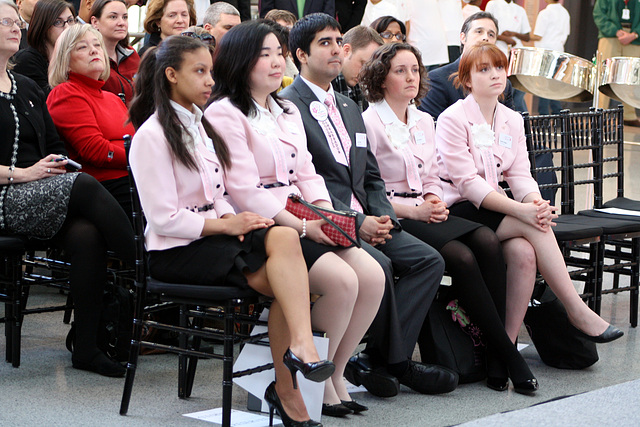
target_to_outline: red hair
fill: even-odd
[[[466,93],[470,92],[469,86],[471,83],[471,72],[478,71],[483,67],[489,65],[496,67],[502,67],[506,70],[508,63],[506,56],[498,47],[493,44],[485,42],[465,49],[460,61],[458,72],[453,74],[454,80],[454,85],[458,88],[462,87],[463,91]]]

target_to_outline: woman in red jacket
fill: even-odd
[[[117,94],[128,107],[133,95],[133,79],[138,70],[140,58],[135,50],[128,45],[128,15],[126,2],[122,0],[98,0],[92,5],[90,22],[93,27],[101,33],[109,59],[110,69],[110,74],[102,89]]]
[[[109,77],[108,58],[101,34],[89,24],[68,27],[58,39],[49,71],[49,80],[52,90],[47,100],[47,104],[54,123],[61,137],[65,142],[71,158],[82,164],[83,171],[95,177],[116,199],[131,218],[131,208],[123,136],[127,134],[134,135],[135,129],[128,121],[128,110],[117,95],[102,89]]]

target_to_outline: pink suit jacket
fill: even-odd
[[[362,115],[364,120],[371,149],[377,160],[380,170],[381,176],[385,182],[386,192],[407,193],[412,193],[407,178],[405,162],[401,151],[393,146],[385,131],[385,126],[398,119],[386,103],[374,103]],[[414,118],[415,123],[410,129],[411,138],[408,144],[418,168],[422,186],[420,190],[424,196],[430,193],[442,198],[443,194],[440,182],[435,151],[435,138],[434,123],[431,116],[412,107],[410,113]],[[424,202],[423,196],[417,198],[393,197],[388,195],[389,200],[395,203],[414,206],[418,206]],[[422,132],[424,139],[416,138],[416,132]]]
[[[441,179],[447,180],[443,184],[445,202],[450,206],[459,201],[468,200],[478,208],[489,193],[496,190],[485,180],[485,173],[480,149],[474,146],[471,131],[472,125],[486,123],[478,105],[471,94],[463,100],[459,100],[439,116],[436,131],[436,146]],[[494,122],[495,143],[492,147],[499,181],[505,180],[511,189],[515,200],[522,201],[529,193],[539,193],[538,185],[531,175],[525,140],[523,118],[518,114],[498,102]]]
[[[204,113],[204,117],[224,139],[231,154],[232,167],[226,172],[225,183],[228,194],[239,211],[252,211],[269,218],[275,217],[285,206],[288,195],[292,193],[300,194],[307,201],[325,200],[330,202],[330,197],[323,178],[317,174],[306,144],[306,136],[299,111],[292,102],[283,101],[290,114],[284,112],[278,116],[276,133],[283,146],[290,185],[266,189],[262,186],[277,183],[275,161],[267,138],[255,130],[246,116],[226,98],[211,104]]]
[[[186,245],[200,238],[205,220],[218,218],[228,213],[234,213],[233,208],[224,198],[223,170],[216,155],[200,143],[195,147],[202,156],[205,170],[193,170],[189,169],[173,157],[156,114],[153,114],[138,130],[133,138],[130,155],[130,162],[147,222],[146,237],[147,250],[162,250]],[[213,203],[214,209],[197,213],[197,207],[203,207]],[[200,134],[205,141],[207,136],[202,126],[199,125]]]

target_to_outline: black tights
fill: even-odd
[[[130,222],[122,209],[105,188],[91,176],[81,173],[75,181],[70,196],[67,216],[62,228],[54,237],[54,241],[64,249],[71,263],[70,274],[71,293],[74,301],[74,322],[76,330],[76,339],[73,357],[83,360],[91,360],[98,350],[96,343],[96,335],[100,318],[104,288],[106,279],[107,250],[113,251],[124,261],[130,265],[134,265],[135,255],[134,237]]]
[[[492,377],[506,377],[506,368],[514,382],[520,382],[533,377],[526,363],[509,338],[504,328],[506,297],[506,269],[499,239],[489,228],[483,226],[457,239],[446,243],[440,251],[446,263],[446,269],[452,278],[452,291],[471,316],[473,321],[479,325],[488,341],[488,375]]]

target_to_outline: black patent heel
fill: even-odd
[[[288,348],[283,357],[283,364],[289,369],[292,378],[293,388],[297,389],[297,383],[296,372],[300,371],[306,379],[316,382],[320,382],[324,381],[334,373],[335,369],[333,362],[325,360],[316,362],[305,363],[299,358]]]

